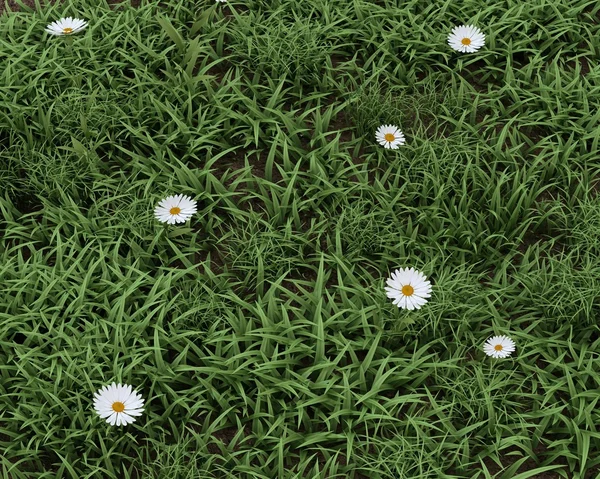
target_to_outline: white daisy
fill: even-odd
[[[464,53],[471,53],[476,51],[485,44],[485,35],[476,27],[471,25],[467,26],[463,25],[462,26],[454,27],[448,38],[448,44],[457,51]]]
[[[376,132],[376,138],[379,144],[380,144],[387,148],[397,149],[399,145],[403,145],[405,142],[405,138],[402,132],[396,126],[390,125],[381,125]]]
[[[228,1],[226,0],[215,0],[218,2],[224,3]]]
[[[506,336],[493,336],[487,340],[483,347],[485,353],[489,356],[497,358],[504,358],[509,356],[515,349],[515,344],[513,340]]]
[[[431,284],[421,272],[417,271],[413,268],[402,268],[393,272],[387,280],[387,286],[385,288],[388,298],[393,299],[393,304],[399,306],[397,307],[411,310],[418,309],[428,301],[425,298],[431,297]]]
[[[45,31],[53,35],[66,35],[70,34],[75,33],[82,30],[87,26],[87,22],[83,20],[79,19],[74,19],[71,17],[67,17],[59,20],[48,25]]]
[[[170,196],[160,202],[154,211],[156,219],[169,224],[182,223],[191,217],[197,210],[197,206],[195,201],[190,197],[179,194],[181,195]]]
[[[117,385],[113,382],[110,386],[105,386],[94,394],[94,407],[96,411],[101,418],[107,418],[105,421],[112,425],[126,425],[136,420],[133,416],[140,416],[143,411],[144,401],[136,391],[132,391],[132,387],[128,385]]]

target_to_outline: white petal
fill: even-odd
[[[121,426],[122,424],[122,413],[116,413],[116,420],[115,422],[116,426]]]
[[[132,386],[128,385],[125,385],[119,392],[119,398],[118,400],[124,404],[126,404],[126,402],[131,395],[132,393]]]
[[[107,418],[107,420],[105,421],[114,426],[117,420],[117,418],[118,414],[115,412],[114,411],[112,415]]]
[[[127,424],[135,421],[135,419],[128,414],[124,412],[122,414],[121,412],[121,417],[122,423],[126,425]]]
[[[106,418],[110,416],[115,413],[114,410],[110,409],[103,409],[99,411],[97,411],[98,415],[102,418]]]

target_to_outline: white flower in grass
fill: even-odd
[[[113,383],[109,386],[105,386],[94,394],[94,407],[96,411],[101,418],[106,418],[106,422],[112,425],[126,425],[135,421],[134,416],[140,416],[143,411],[144,401],[136,391],[132,391],[132,386]]]
[[[226,0],[216,0],[214,1],[224,3],[228,1]]]
[[[476,51],[485,44],[485,35],[476,27],[471,25],[467,26],[463,25],[462,26],[454,27],[448,38],[448,44],[457,51],[464,53],[471,53]]]
[[[195,201],[190,197],[179,194],[181,195],[170,196],[160,202],[154,211],[156,218],[162,222],[167,222],[168,224],[181,223],[185,222],[188,219],[197,211],[197,206]]]
[[[504,358],[509,356],[515,349],[515,344],[513,340],[506,336],[493,336],[487,340],[483,347],[485,353],[489,356],[497,358]]]
[[[411,310],[418,309],[427,302],[427,298],[431,296],[431,284],[422,273],[412,268],[402,268],[393,272],[387,280],[387,286],[385,288],[388,298],[393,299],[393,304],[399,306],[397,307]]]
[[[78,32],[82,30],[87,26],[87,22],[83,20],[79,19],[74,19],[71,17],[67,17],[59,20],[48,25],[45,31],[53,35],[67,35]]]
[[[405,138],[402,132],[396,126],[390,125],[381,125],[376,132],[376,138],[379,144],[383,145],[386,148],[397,149],[399,145],[403,145],[405,142]]]

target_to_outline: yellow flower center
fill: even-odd
[[[124,411],[125,407],[123,403],[118,401],[112,404],[112,408],[115,412],[119,413]]]
[[[393,142],[395,140],[395,136],[394,135],[390,133],[386,133],[384,136],[385,140],[389,142]]]
[[[496,344],[498,345],[495,345],[494,349],[497,351],[501,351],[503,350],[503,346],[500,344]]]
[[[463,38],[461,41],[462,44],[465,45],[469,45],[471,44],[471,40],[468,38]]]
[[[65,34],[69,34],[73,32],[73,29],[69,27],[65,27],[67,28],[63,28],[63,33]]]
[[[402,287],[402,291],[403,295],[407,296],[411,296],[414,292],[414,288],[410,285],[406,285]]]
[[[170,210],[170,214],[173,215],[178,215],[181,211],[182,210],[178,207],[172,207]]]

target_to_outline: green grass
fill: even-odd
[[[600,201],[596,195],[600,130],[600,5],[594,1],[535,0],[530,2],[346,0],[166,1],[108,7],[105,1],[84,0],[6,13],[0,17],[0,465],[3,478],[201,479],[216,478],[486,479],[599,478],[600,308]],[[146,401],[144,414],[125,428],[110,427],[92,408],[93,393],[112,381],[132,384]],[[399,310],[384,293],[385,280],[399,267],[415,267],[432,281],[432,297],[419,311]],[[155,220],[152,208],[166,196],[182,193],[198,200],[198,212],[187,224],[168,226]],[[486,45],[476,53],[459,54],[445,43],[452,26],[473,23],[486,34]],[[498,333],[514,338],[517,350],[507,359],[492,359],[482,352],[483,341]],[[45,26],[64,16],[86,19],[90,26],[68,39],[45,34]],[[375,129],[382,124],[398,124],[408,141],[396,151],[376,144]]]

